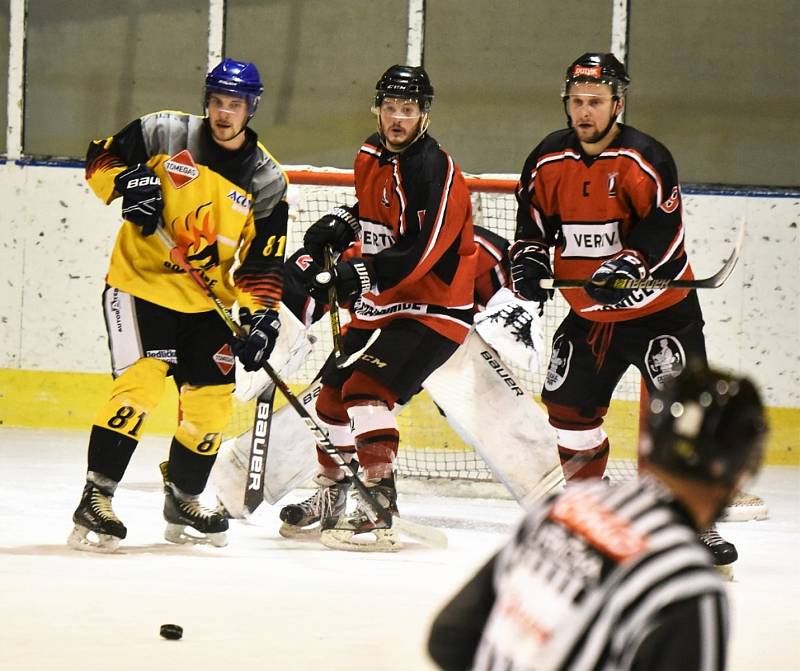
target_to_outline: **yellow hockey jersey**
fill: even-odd
[[[236,302],[252,311],[266,308],[278,309],[281,297],[288,214],[286,175],[248,127],[244,145],[234,152],[222,148],[214,141],[205,118],[174,111],[161,111],[138,118],[114,136],[90,142],[86,163],[86,179],[92,189],[106,204],[119,197],[114,188],[114,178],[129,166],[146,163],[161,180],[164,207],[162,218],[166,230],[226,306]],[[171,262],[169,251],[158,235],[143,236],[139,227],[125,220],[116,237],[106,283],[150,302],[179,312],[193,313],[211,310],[209,300],[182,268]]]

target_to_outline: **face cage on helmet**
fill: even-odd
[[[416,136],[398,151],[401,152],[405,151],[425,134],[428,128],[430,120],[429,110],[432,100],[432,96],[422,96],[424,103],[420,102],[419,97],[400,96],[385,92],[378,92],[375,97],[370,111],[375,115],[378,134],[386,147],[386,140],[381,126],[380,107],[384,98],[394,98],[408,100],[414,100],[420,107],[420,125]]]
[[[615,77],[603,76],[599,78],[579,77],[566,79],[562,85],[560,93],[563,102],[565,102],[569,96],[569,87],[573,84],[596,84],[607,85],[611,87],[611,94],[613,99],[619,99],[625,96],[627,92],[627,85],[621,80]],[[592,94],[583,94],[587,96]]]
[[[433,101],[433,96],[426,94],[405,94],[401,92],[395,92],[384,90],[380,90],[375,93],[371,110],[373,114],[377,114],[382,102],[386,98],[393,98],[405,100],[415,100],[420,107],[421,115],[428,115]]]
[[[207,114],[208,102],[212,92],[244,99],[247,103],[248,107],[248,119],[253,118],[261,99],[261,94],[256,95],[251,93],[246,93],[233,89],[233,85],[229,88],[219,85],[205,85],[204,92],[203,109]]]

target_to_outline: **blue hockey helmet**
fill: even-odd
[[[244,98],[248,104],[248,111],[250,119],[254,115],[260,101],[264,88],[257,68],[254,63],[225,58],[208,73],[205,79],[203,109],[207,108],[210,93],[215,92]]]

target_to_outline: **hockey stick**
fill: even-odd
[[[598,286],[609,287],[615,289],[634,289],[657,290],[680,288],[705,289],[717,288],[723,285],[735,268],[739,257],[744,237],[745,228],[744,221],[740,228],[738,238],[732,252],[718,272],[708,278],[687,280],[650,278],[642,279],[618,279],[602,281],[587,279],[545,279],[539,280],[539,286],[544,289],[584,287],[590,282]]]
[[[346,368],[356,361],[375,341],[381,332],[380,328],[374,330],[365,344],[365,345],[355,352],[348,354],[343,353],[341,349],[341,326],[339,312],[338,299],[335,286],[332,284],[328,291],[328,298],[329,312],[333,345],[334,363],[337,368],[341,369]],[[330,246],[325,246],[325,270],[330,272],[333,267],[333,253]]]
[[[333,352],[336,365],[339,367],[339,362],[342,357],[341,344],[341,329],[339,312],[335,284],[331,283],[328,292],[329,315],[330,319],[333,348]],[[325,269],[331,274],[334,264],[333,257],[333,253],[330,245],[326,245],[324,250],[325,256]]]
[[[273,383],[258,396],[256,403],[254,423],[251,435],[248,459],[248,482],[244,495],[243,507],[250,515],[264,501],[265,472],[268,446],[273,414],[273,406],[276,387]]]
[[[347,460],[344,454],[331,442],[326,433],[316,422],[287,384],[266,360],[262,367],[286,399],[302,419],[322,449],[345,469],[345,478],[355,487],[381,520],[389,526],[432,547],[443,549],[447,547],[447,537],[441,530],[414,523],[393,515],[378,502],[358,475],[358,466],[352,462]],[[245,338],[246,334],[242,328],[231,316],[227,308],[216,295],[199,270],[192,266],[183,251],[179,249],[166,230],[159,225],[156,232],[162,242],[169,249],[170,258],[190,276],[212,302],[216,311],[237,338]]]

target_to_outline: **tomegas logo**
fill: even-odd
[[[189,183],[198,177],[200,173],[189,151],[185,149],[166,160],[163,165],[166,173],[173,186],[178,189]]]

